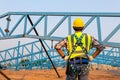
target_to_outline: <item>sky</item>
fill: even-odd
[[[23,12],[21,11],[26,12],[32,12],[30,11],[35,12],[119,12],[120,10],[120,5],[119,7],[120,0],[0,0],[0,14],[2,14],[8,12]]]
[[[0,15],[1,15],[8,12],[120,12],[120,0],[0,0]],[[17,42],[15,43],[10,43],[12,44],[10,45],[15,44],[16,46]],[[0,41],[0,45],[3,42],[5,41]],[[7,44],[6,42],[5,44]]]

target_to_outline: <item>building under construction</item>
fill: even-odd
[[[78,17],[82,17],[85,22],[85,26],[84,33],[88,33],[92,35],[96,38],[107,48],[103,50],[100,55],[95,58],[91,63],[94,66],[92,67],[96,66],[96,69],[103,68],[103,64],[105,66],[106,64],[107,68],[105,69],[109,70],[111,67],[115,67],[118,70],[120,70],[120,34],[120,13],[106,13],[80,12],[7,12],[9,13],[1,14],[0,17],[0,44],[5,44],[1,42],[3,42],[7,41],[8,43],[7,44],[9,45],[3,45],[0,47],[5,46],[9,46],[15,41],[13,40],[18,40],[16,45],[13,47],[5,49],[1,49],[0,54],[0,66],[1,70],[2,70],[0,75],[4,76],[6,79],[11,80],[4,72],[4,69],[15,70],[15,71],[24,70],[38,70],[53,69],[59,78],[60,76],[60,72],[56,69],[59,67],[64,68],[66,65],[66,63],[59,55],[54,48],[55,43],[59,41],[65,37],[69,34],[73,34],[74,33],[72,29],[72,22],[74,18]],[[92,49],[89,54],[90,56],[95,50],[96,49]],[[63,48],[64,52],[67,56],[67,50]],[[28,73],[30,72],[25,72]]]

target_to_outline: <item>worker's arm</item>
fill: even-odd
[[[103,45],[93,37],[92,38],[92,47],[96,48],[96,51],[91,55],[93,56],[89,56],[89,60],[93,60],[96,56],[100,54],[101,52],[105,47],[104,45]]]
[[[62,48],[62,47],[66,47],[67,41],[66,37],[65,39],[64,39],[55,45],[55,48],[56,50],[65,61],[68,61],[69,56],[66,56],[63,51]]]
[[[97,49],[92,55],[93,56],[89,56],[89,60],[93,60],[97,55],[99,55],[102,50]]]
[[[103,50],[98,49],[93,53],[95,54],[92,54],[93,59],[94,58],[99,54],[101,54],[99,53]]]
[[[58,53],[59,53],[62,58],[66,57],[65,56],[64,52],[60,49],[56,49]]]
[[[60,55],[65,61],[68,61],[69,57],[68,55],[67,57],[61,49],[56,49],[57,51]]]

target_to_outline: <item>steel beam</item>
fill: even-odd
[[[101,38],[105,36],[102,34],[102,28],[104,28],[101,23],[104,18],[112,18],[114,17],[118,19],[120,18],[120,13],[106,12],[9,12],[2,15],[0,15],[0,20],[7,18],[7,24],[3,23],[1,24],[5,24],[5,28],[3,25],[0,25],[0,40],[8,39],[21,38],[31,38],[38,39],[42,40],[42,41],[48,50],[46,52],[48,52],[49,56],[49,57],[53,59],[53,63],[56,65],[54,62],[54,58],[56,59],[60,59],[57,61],[60,61],[62,60],[58,54],[56,53],[54,48],[53,47],[54,42],[62,40],[64,35],[62,36],[56,35],[55,33],[60,26],[61,28],[64,21],[66,25],[67,23],[67,27],[65,26],[67,30],[66,31],[65,35],[72,34],[72,23],[73,18],[77,17],[81,17],[86,20],[85,22],[85,26],[84,30],[88,29],[89,26],[91,26],[91,24],[96,28],[98,40],[108,48],[109,48],[108,50],[104,50],[93,62],[108,64],[113,65],[111,64],[113,60],[116,60],[115,64],[120,65],[119,59],[120,57],[120,44],[118,39],[118,42],[114,41],[110,42],[109,40],[120,30],[120,25],[118,21],[118,26],[112,26],[115,27],[111,32],[110,34],[109,32],[104,40]],[[20,59],[25,58],[30,58],[31,62],[31,70],[34,65],[32,65],[32,63],[38,60],[41,60],[40,64],[41,63],[40,67],[44,66],[44,63],[42,63],[42,59],[43,60],[47,59],[47,56],[45,56],[45,49],[44,52],[41,47],[44,47],[42,46],[39,47],[37,44],[41,41],[36,41],[22,45],[19,45],[20,50],[19,52],[18,46],[1,51],[0,52],[0,63],[6,63],[10,61],[13,62],[18,60],[17,64],[16,62],[17,67]],[[51,17],[57,19],[56,17],[62,18],[61,19],[55,22],[52,22]],[[31,21],[34,21],[34,25],[32,22],[32,25],[28,23],[28,14],[30,18],[31,16]],[[50,43],[47,43],[47,41],[51,42],[52,40],[52,47],[50,47]],[[52,66],[49,64],[45,64],[46,66],[50,68]],[[55,23],[55,25],[50,26],[49,23]],[[38,30],[37,29],[43,30],[39,32],[40,34],[39,36],[38,34]],[[18,28],[22,28],[18,34]],[[94,52],[94,49],[90,51],[90,54]],[[15,19],[11,19],[14,17],[16,18],[15,20],[17,21],[11,21]],[[115,56],[114,53],[115,53],[119,54],[119,55]],[[34,33],[33,34],[33,29],[36,32]],[[34,49],[38,50],[39,51],[34,51]],[[108,60],[108,62],[105,62],[105,60]],[[29,44],[30,48],[27,47]],[[15,24],[14,24],[11,22],[15,22]],[[57,33],[63,33],[61,32],[63,31],[59,32]],[[118,49],[118,51],[116,50],[114,49]],[[92,24],[93,22],[94,24],[94,25]],[[99,61],[97,60],[98,58],[99,60]],[[38,24],[41,23],[43,24]],[[65,52],[66,54],[66,49]],[[19,56],[14,56],[17,55]],[[12,26],[10,25],[12,24]],[[90,29],[92,29],[91,27]],[[45,41],[46,39],[46,43]],[[58,63],[60,62],[56,62]],[[14,52],[11,52],[12,51]],[[17,54],[18,53],[20,54]]]

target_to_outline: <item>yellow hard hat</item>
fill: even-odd
[[[76,18],[73,22],[73,28],[80,28],[78,27],[83,28],[84,28],[84,21],[80,18]]]

